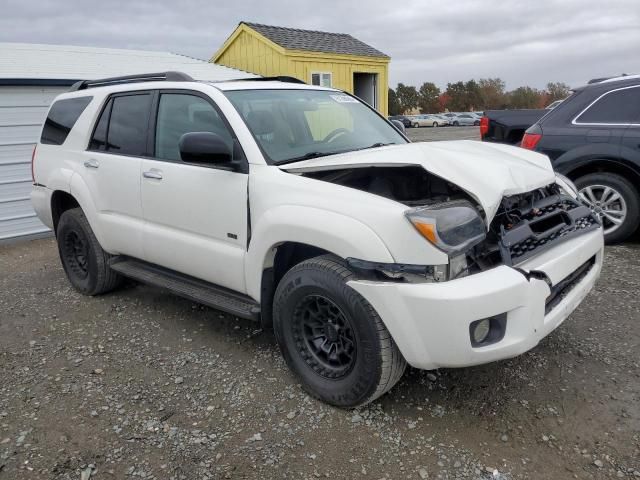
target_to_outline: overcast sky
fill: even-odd
[[[425,81],[431,81],[444,88],[447,82],[497,76],[506,81],[509,89],[522,85],[543,88],[548,81],[561,81],[577,87],[591,78],[624,73],[640,73],[640,0],[537,0],[533,1],[427,0],[317,0],[313,1],[257,0],[102,0],[4,0],[0,20],[0,41],[63,44],[170,51],[208,60],[241,20],[282,26],[348,33],[390,55],[390,85],[394,87],[399,82],[418,86]]]

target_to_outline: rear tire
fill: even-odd
[[[622,242],[630,236],[638,227],[640,220],[640,201],[638,192],[631,183],[620,175],[604,172],[598,172],[579,177],[575,182],[576,186],[581,193],[582,198],[603,221],[603,226],[605,230],[605,243],[610,244]],[[620,200],[612,200],[614,193],[620,196]],[[620,225],[615,225],[615,220],[621,220]]]
[[[295,266],[284,275],[277,288],[274,301],[274,332],[285,360],[293,372],[297,375],[306,391],[320,400],[339,407],[353,407],[369,403],[382,395],[394,386],[401,377],[406,367],[406,362],[376,311],[360,294],[347,285],[348,281],[357,278],[341,259],[331,255],[325,255],[307,260]]]
[[[420,125],[418,123],[414,123],[413,126],[415,128],[419,128]]]
[[[64,270],[72,286],[82,294],[92,296],[108,292],[120,285],[123,278],[109,267],[109,261],[112,256],[103,250],[93,232],[81,208],[75,208],[63,212],[59,220],[56,232],[59,253]]]
[[[454,121],[453,124],[453,126],[459,126],[459,122],[458,121]]]

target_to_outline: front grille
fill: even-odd
[[[525,214],[518,216],[517,223],[513,224],[508,223],[500,225],[499,242],[500,252],[504,263],[511,266],[518,264],[548,248],[568,239],[596,228],[600,225],[597,219],[590,209],[569,196],[556,194],[540,199],[529,206]]]
[[[545,307],[545,316],[549,313],[572,291],[574,287],[582,281],[591,270],[595,263],[596,258],[593,256],[588,261],[583,264],[571,274],[556,285],[551,287],[551,291],[546,300]]]
[[[511,255],[512,259],[516,260],[528,253],[538,249],[538,248],[563,237],[581,230],[588,229],[593,226],[598,224],[597,220],[596,220],[590,216],[585,216],[576,220],[574,224],[562,228],[546,237],[538,238],[532,236],[521,242],[514,244],[511,248]]]

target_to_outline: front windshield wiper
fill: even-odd
[[[392,145],[396,145],[396,143],[394,142],[385,143],[381,142],[378,142],[368,146],[356,149],[354,151],[358,150],[362,150],[375,148]]]
[[[349,149],[337,151],[329,152],[320,152],[318,151],[310,152],[301,156],[291,158],[276,162],[275,165],[280,165],[306,160],[327,156],[356,151],[381,147],[391,145],[395,145],[395,142],[386,143],[378,142],[371,145],[364,147],[353,149]]]
[[[281,165],[295,162],[300,161],[312,159],[320,157],[333,155],[346,152],[346,151],[325,152],[313,151],[315,152],[310,152],[300,156],[287,159],[280,161],[274,163],[277,165]]]

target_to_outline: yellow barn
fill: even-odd
[[[264,76],[291,76],[310,84],[332,87],[352,93],[371,105],[386,116],[388,112],[388,68],[390,57],[350,35],[264,25],[255,23],[241,22],[232,34],[209,61]]]

